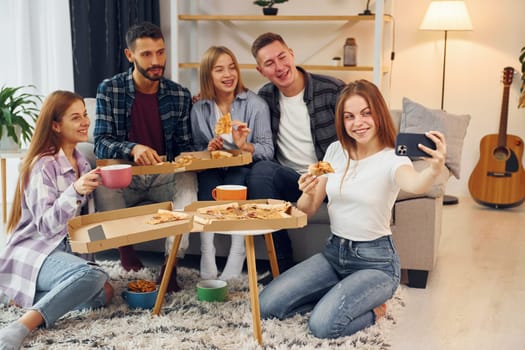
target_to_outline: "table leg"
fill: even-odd
[[[6,207],[7,206],[6,201],[6,160],[5,158],[1,158],[1,166],[2,186],[2,213],[3,223],[6,223],[7,212]]]
[[[268,233],[264,235],[264,237],[265,241],[269,259],[272,275],[275,279],[280,274],[277,261],[274,245],[272,233]]]
[[[248,268],[249,289],[250,293],[250,298],[252,314],[253,326],[253,330],[254,336],[260,345],[262,345],[262,333],[260,315],[260,310],[258,290],[256,266],[255,257],[254,240],[253,236],[248,235],[245,236],[246,250],[246,256]]]
[[[164,299],[164,298],[172,272],[175,267],[176,258],[179,248],[182,237],[182,235],[180,234],[174,236],[174,242],[171,250],[168,256],[168,260],[167,260],[164,272],[163,278],[162,278],[157,297],[152,313],[155,315],[159,315]]]

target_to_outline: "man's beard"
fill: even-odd
[[[145,69],[139,65],[137,61],[134,61],[135,68],[147,79],[152,81],[156,81],[160,80],[163,76],[165,67],[160,65],[156,65],[151,67],[147,69]],[[152,69],[156,69],[158,68],[162,69],[162,71],[160,75],[152,76],[148,74],[148,71]]]

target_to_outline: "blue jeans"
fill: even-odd
[[[351,241],[332,235],[328,240],[324,251],[313,256],[288,270],[265,287],[260,294],[261,317],[266,318],[276,317],[282,319],[301,313],[312,311],[309,322],[309,328],[317,338],[334,338],[350,335],[375,323],[374,308],[382,304],[392,297],[399,285],[400,277],[400,262],[391,236],[384,236],[376,240],[363,242]]]
[[[95,263],[87,261],[70,253],[63,251],[64,244],[50,254],[44,261],[37,278],[36,291],[34,303],[31,309],[36,310],[43,316],[46,327],[50,327],[59,318],[68,312],[77,309],[99,308],[105,305],[106,299],[104,288],[104,284],[109,278],[106,272]]]
[[[285,167],[274,161],[263,160],[254,164],[250,173],[247,178],[248,195],[250,199],[266,199],[270,198],[296,202],[302,193],[298,187],[298,181],[300,174],[290,168]],[[272,234],[277,260],[287,260],[292,261],[293,257],[291,242],[286,230],[276,231]]]

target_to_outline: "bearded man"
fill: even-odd
[[[191,94],[188,89],[164,77],[166,54],[164,38],[159,27],[147,21],[130,27],[126,35],[127,48],[123,51],[132,65],[129,70],[104,81],[98,85],[96,100],[96,118],[94,134],[96,156],[100,159],[112,158],[130,160],[139,165],[154,165],[161,162],[161,156],[165,155],[167,161],[171,161],[182,152],[193,150],[190,117],[192,102]],[[195,174],[154,174],[134,176],[130,185],[123,189],[110,189],[100,185],[95,194],[95,203],[98,211],[104,211],[124,208],[150,202],[174,201],[174,208],[181,208],[195,200],[197,188]],[[121,265],[127,270],[140,270],[143,266],[132,245],[119,248]],[[167,291],[177,291],[176,271],[174,268]],[[163,265],[159,279],[165,269]]]

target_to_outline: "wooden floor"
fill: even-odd
[[[498,210],[481,207],[473,202],[469,197],[461,197],[459,204],[444,207],[443,220],[443,229],[436,269],[430,273],[427,289],[408,289],[406,293],[406,306],[392,334],[391,350],[490,350],[525,349],[525,205],[514,209]],[[0,233],[0,247],[6,238]]]
[[[481,207],[474,203],[472,198],[460,198],[459,205],[445,206],[443,216],[443,229],[436,268],[429,276],[427,288],[423,290],[409,289],[406,297],[407,305],[393,335],[392,350],[399,350],[423,349],[427,350],[458,349],[456,350],[525,349],[525,205],[514,209],[499,210]]]

